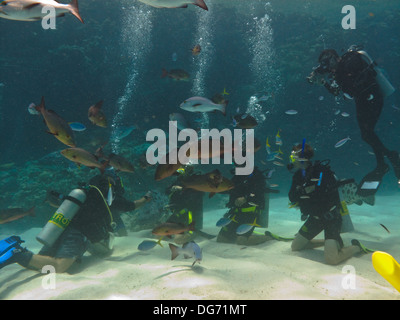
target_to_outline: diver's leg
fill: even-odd
[[[55,268],[56,273],[62,273],[68,270],[76,260],[75,258],[55,258],[47,256],[39,255],[33,255],[31,259],[26,267],[30,269],[32,269],[40,271],[46,266],[51,266]]]
[[[320,247],[324,245],[324,240],[322,239],[315,239],[309,240],[305,237],[302,235],[298,233],[293,241],[291,245],[291,250],[294,251],[298,251],[308,249],[312,249],[318,247]]]
[[[357,246],[353,245],[346,247],[341,248],[341,247],[338,241],[333,239],[326,239],[325,241],[324,254],[326,263],[330,265],[335,265],[351,257],[355,254],[360,252],[360,248]]]

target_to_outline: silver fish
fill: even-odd
[[[57,16],[62,16],[66,13],[69,12],[74,15],[77,19],[83,23],[83,19],[81,17],[79,13],[78,4],[78,0],[71,0],[70,4],[65,4],[59,3],[53,0],[5,0],[0,3],[0,17],[11,20],[26,21],[37,21],[49,16],[48,10],[46,10],[46,7],[50,7],[54,8]]]
[[[195,260],[192,265],[193,267],[196,262],[201,262],[202,260],[202,251],[200,247],[194,242],[193,241],[185,244],[180,248],[170,243],[169,242],[169,246],[171,250],[171,260],[174,260],[179,254],[183,254],[185,259],[191,258],[195,257]]]
[[[202,97],[199,97],[195,96],[197,97],[192,97],[188,99],[181,103],[180,108],[187,111],[192,112],[208,112],[217,111],[215,110],[221,111],[225,116],[226,114],[226,107],[225,105],[217,104],[206,98]]]
[[[159,8],[187,8],[188,4],[191,4],[196,5],[205,10],[209,10],[208,9],[204,1],[205,0],[138,0],[141,1],[141,2],[154,7]]]

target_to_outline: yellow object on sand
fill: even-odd
[[[379,251],[375,251],[372,256],[372,263],[376,271],[385,279],[397,290],[400,292],[400,265],[389,253]]]

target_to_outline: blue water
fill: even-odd
[[[280,130],[285,164],[292,146],[304,139],[315,147],[317,159],[330,159],[333,169],[340,178],[354,178],[358,181],[375,166],[375,158],[368,153],[369,147],[361,140],[352,101],[340,101],[339,105],[323,88],[309,85],[304,79],[316,64],[320,50],[331,47],[341,52],[353,44],[361,44],[386,71],[397,91],[387,99],[376,132],[390,149],[400,146],[399,54],[400,6],[398,1],[360,1],[356,3],[357,23],[355,30],[344,30],[341,26],[343,1],[272,1],[206,0],[209,12],[190,5],[188,9],[155,9],[134,0],[103,1],[88,0],[80,2],[80,12],[86,24],[81,23],[71,15],[57,19],[57,30],[43,30],[39,22],[23,22],[1,19],[0,90],[0,164],[15,163],[10,169],[0,169],[0,207],[37,205],[40,213],[37,219],[19,223],[25,227],[42,225],[54,209],[43,203],[47,188],[65,192],[94,174],[87,169],[78,169],[67,160],[59,156],[58,151],[67,148],[48,133],[41,117],[30,115],[26,107],[32,102],[39,104],[41,96],[45,96],[47,108],[54,110],[69,122],[80,122],[86,125],[87,131],[75,133],[78,145],[93,152],[105,142],[109,142],[108,147],[136,164],[145,150],[145,133],[152,128],[167,129],[169,113],[182,111],[177,107],[183,100],[194,95],[209,97],[226,89],[229,94],[228,114],[225,118],[219,113],[201,116],[184,112],[188,120],[204,128],[231,128],[231,118],[238,108],[253,115],[260,122],[255,132],[263,147],[256,155],[256,165],[263,169],[271,169],[274,165],[266,160],[265,141],[268,135],[270,143],[274,143],[276,133]],[[170,180],[156,184],[153,180],[154,168],[142,169],[137,166],[137,174],[123,174],[128,195],[134,198],[150,189],[162,193]],[[109,122],[107,129],[92,126],[87,117],[88,108],[99,100],[104,100],[103,108]],[[278,167],[270,183],[278,184],[284,198],[287,194],[292,177],[284,167]],[[161,69],[182,68],[191,74],[190,82],[177,82],[161,77]],[[398,187],[393,174],[388,173],[378,194],[398,195]],[[135,130],[125,139],[109,141],[113,132],[122,126],[135,126]],[[199,56],[193,57],[189,49],[200,43],[203,49]],[[333,148],[336,142],[348,136],[352,139],[340,148]],[[334,114],[337,109],[350,113],[349,118]],[[257,103],[253,97],[266,95],[269,99]],[[285,110],[296,109],[297,115],[286,115]],[[230,166],[221,168],[228,176]]]

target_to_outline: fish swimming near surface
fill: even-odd
[[[96,125],[101,127],[106,128],[107,126],[107,120],[105,115],[102,110],[103,101],[100,101],[88,108],[88,117],[91,122]]]
[[[23,208],[0,209],[0,224],[4,224],[21,219],[27,216],[35,217],[35,207],[33,207],[28,210],[24,210]]]
[[[169,71],[165,70],[167,69],[162,69],[162,73],[161,78],[169,77],[170,78],[176,81],[189,81],[190,79],[190,74],[184,70],[182,69],[173,69]]]
[[[51,7],[55,9],[56,15],[58,17],[63,16],[68,12],[74,15],[77,19],[83,23],[83,20],[80,15],[78,5],[78,0],[72,0],[69,4],[65,4],[59,3],[53,0],[5,0],[0,3],[0,17],[11,20],[26,21],[36,21],[41,20],[45,17],[48,17],[49,13],[46,7]]]
[[[193,56],[196,56],[200,54],[201,50],[201,46],[198,44],[194,46],[191,50]]]
[[[204,0],[138,0],[141,2],[154,7],[159,8],[187,8],[189,3],[198,6],[204,10],[208,10],[208,8]]]
[[[186,225],[179,223],[166,222],[156,227],[152,230],[152,233],[159,236],[169,236],[179,234],[181,234],[187,231],[195,231],[195,223],[193,222],[188,225]]]
[[[195,96],[187,99],[181,103],[180,108],[187,111],[192,112],[209,112],[218,111],[222,112],[223,115],[226,115],[226,105],[218,104],[217,104],[206,98],[202,97]]]
[[[56,112],[52,110],[46,110],[45,105],[44,97],[42,97],[40,105],[35,107],[37,111],[41,113],[47,126],[49,130],[48,133],[52,134],[55,137],[60,141],[68,146],[72,147],[76,147],[76,145],[72,129],[65,120],[60,117]]]
[[[251,129],[257,126],[258,124],[256,119],[250,115],[248,114],[238,114],[234,116],[233,117],[233,126],[236,127],[243,129]]]
[[[185,259],[194,258],[195,258],[195,260],[192,265],[192,267],[194,266],[196,262],[201,262],[202,260],[202,251],[198,244],[197,244],[193,241],[186,243],[180,248],[170,243],[169,242],[169,246],[171,251],[171,260],[174,260],[178,255],[183,254]]]
[[[234,188],[232,181],[222,176],[218,170],[215,170],[209,173],[200,175],[193,175],[183,180],[182,183],[184,187],[204,192],[209,192],[209,198],[213,197],[217,193],[227,191]]]
[[[98,168],[102,174],[108,165],[109,161],[107,161],[103,163],[100,162],[97,156],[81,148],[69,148],[61,151],[61,153],[64,157],[77,164],[78,166],[83,165],[93,169],[94,168]]]

